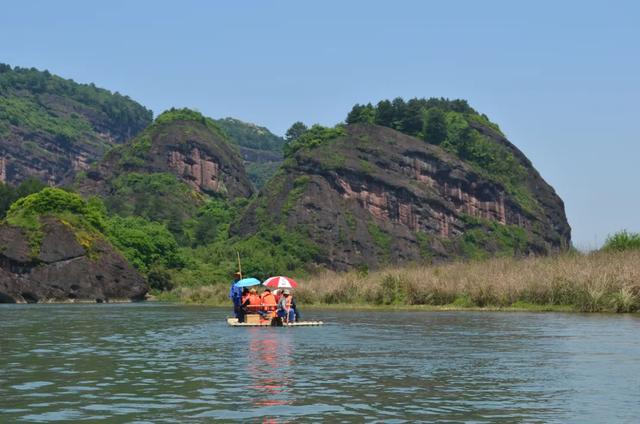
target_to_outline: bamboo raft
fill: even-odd
[[[228,325],[235,327],[270,327],[271,325],[270,321],[258,322],[248,322],[240,323],[237,318],[227,318]],[[325,323],[322,321],[302,321],[298,322],[288,323],[283,323],[282,326],[285,327],[320,326]]]

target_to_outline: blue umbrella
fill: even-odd
[[[233,285],[236,287],[248,287],[258,285],[262,283],[257,279],[255,278],[245,278],[240,280]]]

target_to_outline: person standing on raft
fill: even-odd
[[[242,274],[239,272],[235,272],[233,275],[233,280],[232,280],[230,289],[229,296],[233,303],[233,309],[235,318],[237,318],[239,322],[244,322],[244,312],[242,308],[242,288],[235,286],[236,283],[242,278]]]

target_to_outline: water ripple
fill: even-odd
[[[228,328],[224,323],[225,310],[171,305],[146,304],[140,305],[0,305],[0,415],[9,422],[97,421],[183,423],[213,420],[260,422],[326,421],[409,422],[421,421],[532,422],[579,422],[634,421],[640,389],[635,377],[640,374],[640,318],[635,317],[552,314],[459,313],[311,312],[309,319],[322,318],[330,324],[316,328]]]

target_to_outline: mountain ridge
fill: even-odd
[[[51,184],[58,184],[69,175],[85,169],[112,147],[128,140],[140,132],[151,122],[152,112],[129,98],[89,84],[82,84],[42,71],[0,64],[0,181],[16,184],[30,177],[36,177]]]

